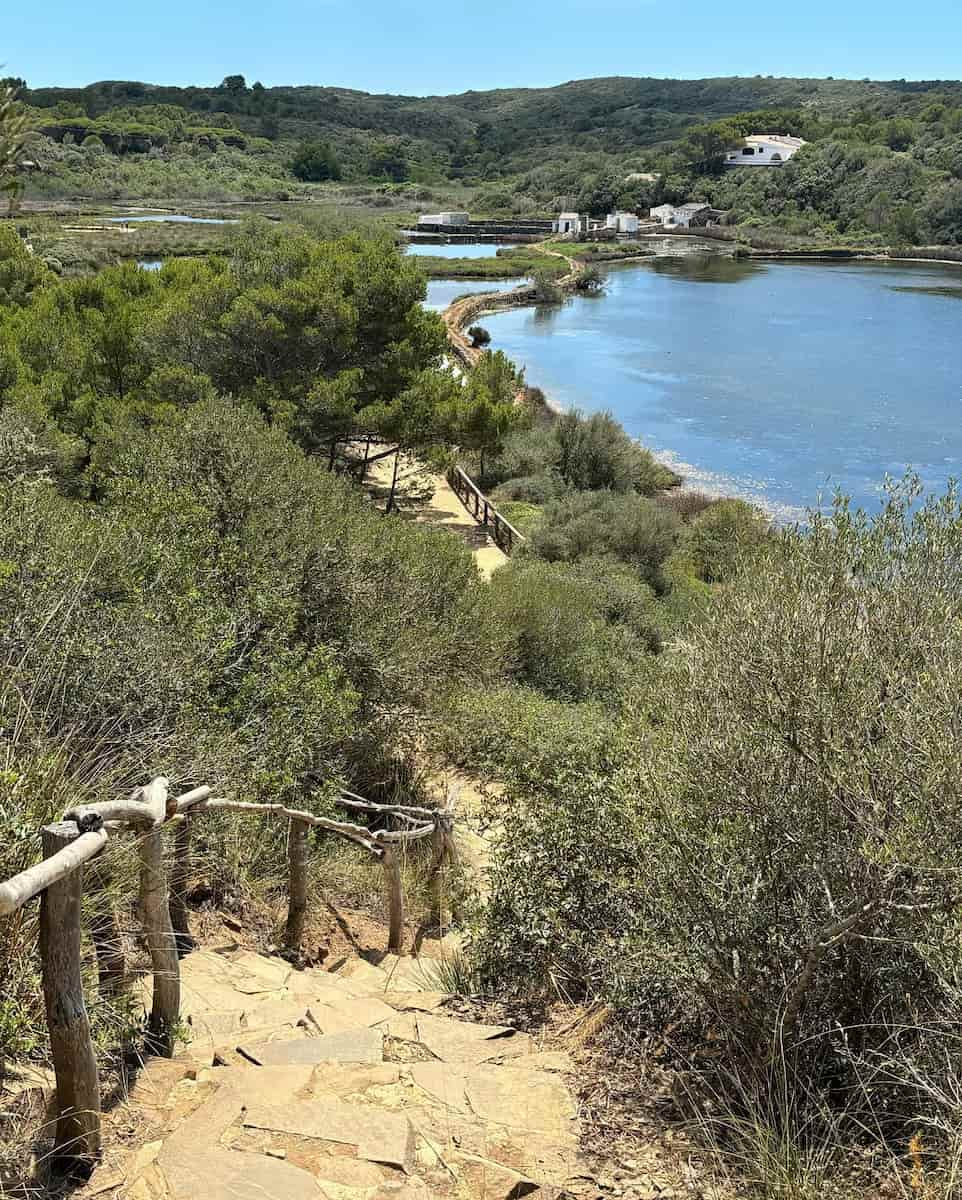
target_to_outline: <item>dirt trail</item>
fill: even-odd
[[[453,1016],[435,960],[383,957],[376,963],[356,957],[335,972],[296,970],[283,961],[227,944],[191,953],[182,963],[184,1006],[193,1039],[171,1060],[154,1060],[143,1071],[125,1107],[138,1128],[138,1149],[114,1149],[77,1196],[126,1200],[424,1200],[511,1200],[541,1192],[551,1196],[583,1185],[577,1106],[568,1079],[574,1068],[568,1056],[511,1027],[480,1024]]]
[[[508,561],[507,556],[494,542],[487,530],[478,524],[461,503],[443,475],[433,473],[417,460],[407,455],[401,455],[396,496],[401,515],[420,523],[446,529],[460,537],[471,550],[477,567],[484,578],[489,579],[494,571]],[[392,456],[375,462],[369,469],[366,485],[375,500],[383,506],[389,493],[395,461]]]

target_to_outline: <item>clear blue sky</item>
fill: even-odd
[[[959,78],[962,10],[959,0],[932,0],[915,11],[880,0],[816,0],[790,5],[764,0],[490,0],[254,0],[167,0],[143,4],[44,0],[36,5],[10,3],[0,26],[0,59],[5,73],[21,75],[34,85],[76,86],[102,79],[129,79],[168,84],[216,84],[229,72],[271,84],[320,84],[423,95],[505,86],[540,86],[600,75],[706,76],[759,74],[888,78]]]

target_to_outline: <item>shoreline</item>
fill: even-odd
[[[703,492],[714,497],[744,500],[758,508],[774,523],[782,526],[808,522],[812,511],[825,510],[832,497],[826,485],[820,487],[809,503],[790,501],[780,495],[784,488],[775,481],[740,476],[738,460],[732,463],[736,473],[725,476],[717,474],[710,466],[687,462],[672,446],[656,448],[639,436],[638,441],[661,463],[681,475],[683,479],[679,490]],[[444,314],[452,346],[459,342],[465,349],[464,361],[470,367],[479,355],[461,331],[470,323],[518,308],[536,306],[531,289],[520,286],[503,292],[478,292],[448,306]],[[823,266],[839,262],[902,267],[909,276],[914,266],[930,266],[940,273],[948,267],[962,268],[962,261],[910,256],[898,259],[889,255],[849,254],[845,259],[808,256],[766,255],[758,254],[741,261],[785,261],[794,267],[808,261]],[[723,243],[696,249],[692,239],[684,236],[676,239],[667,254],[706,253],[728,258]],[[543,392],[545,413],[555,418],[577,403],[579,397],[570,397],[565,404]],[[624,266],[633,268],[653,262],[656,255],[644,254],[597,266]],[[566,292],[577,294],[568,276]],[[777,494],[773,498],[766,489],[773,485]],[[865,504],[874,505],[874,497],[866,497]],[[956,272],[948,278],[951,283],[958,276]],[[537,379],[529,381],[531,386],[538,387]],[[879,272],[875,277],[881,281],[885,273]],[[523,347],[515,350],[523,357]],[[581,264],[572,264],[573,270]]]
[[[737,481],[717,475],[708,469],[686,462],[671,448],[656,449],[635,438],[657,461],[679,475],[681,480],[672,492],[699,492],[719,500],[741,500],[760,510],[775,525],[789,525],[806,521],[809,509],[782,504],[739,487]],[[465,326],[484,317],[525,307],[537,307],[530,285],[521,284],[517,288],[500,292],[483,292],[457,299],[441,313],[455,357],[469,370],[484,351],[473,347],[463,333]],[[568,410],[541,388],[544,412],[554,421]],[[576,294],[574,283],[582,265],[567,257],[571,272],[558,281],[568,295]],[[610,261],[606,265],[639,265],[650,261],[658,255],[651,253]],[[714,245],[708,252],[716,252]]]

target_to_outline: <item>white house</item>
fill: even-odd
[[[766,166],[779,167],[793,157],[806,142],[800,138],[778,134],[758,134],[746,136],[743,147],[728,152],[725,161],[725,167],[762,167]]]
[[[560,214],[559,218],[552,223],[552,229],[553,233],[562,235],[571,234],[579,234],[582,230],[582,220],[579,214],[569,212]]]
[[[692,202],[677,206],[666,204],[651,209],[651,217],[659,221],[664,227],[679,227],[688,228],[692,226],[706,225],[712,222],[716,214],[709,204],[702,202]]]
[[[606,228],[613,229],[619,234],[633,235],[638,233],[639,227],[639,219],[636,214],[628,212],[616,212],[606,216]]]

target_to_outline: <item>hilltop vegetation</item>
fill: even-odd
[[[263,87],[232,75],[218,87],[170,88],[131,82],[102,82],[80,89],[25,89],[21,96],[38,137],[31,152],[39,170],[26,173],[27,194],[45,197],[227,199],[285,199],[337,181],[381,187],[384,197],[407,194],[412,206],[449,194],[485,213],[535,214],[573,207],[601,214],[615,206],[641,209],[658,202],[703,199],[729,211],[729,221],[753,237],[766,228],[789,237],[886,243],[957,243],[962,237],[962,84],[955,82],[908,83],[754,77],[691,81],[617,78],[577,81],[554,88],[473,92],[447,97],[380,96],[325,87]],[[722,172],[720,152],[748,131],[797,133],[813,144],[782,170]]]

